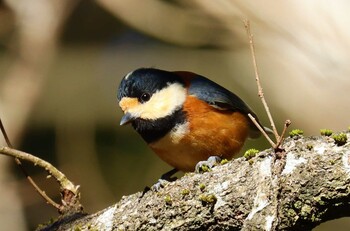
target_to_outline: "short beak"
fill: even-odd
[[[130,113],[125,113],[120,122],[120,125],[125,125],[131,122],[135,119]]]

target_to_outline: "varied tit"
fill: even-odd
[[[203,76],[191,72],[177,71],[173,72],[151,68],[140,68],[126,75],[121,82],[118,93],[119,105],[124,113],[120,125],[131,123],[133,127],[141,136],[155,153],[164,161],[178,170],[185,171],[193,171],[199,161],[207,160],[211,156],[216,156],[223,158],[230,159],[239,152],[247,138],[256,138],[260,136],[260,132],[247,115],[250,114],[258,120],[254,112],[238,96],[221,86]]]

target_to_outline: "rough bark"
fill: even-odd
[[[272,150],[266,150],[249,160],[242,157],[220,166],[215,167],[209,172],[199,174],[191,173],[174,182],[168,184],[158,192],[150,191],[144,193],[140,192],[124,197],[116,204],[94,214],[88,215],[76,215],[60,219],[46,228],[46,230],[210,230],[310,230],[319,224],[328,220],[350,215],[350,143],[338,146],[331,137],[322,136],[318,137],[306,137],[288,138],[283,146],[285,151],[280,158],[276,158]]]

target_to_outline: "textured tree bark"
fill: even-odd
[[[199,174],[191,173],[174,182],[168,184],[158,192],[150,191],[144,193],[140,192],[124,197],[116,204],[94,214],[83,216],[77,215],[62,219],[45,228],[48,230],[147,230],[310,230],[319,224],[328,220],[350,215],[350,142],[338,147],[332,138],[324,136],[316,137],[300,137],[288,138],[283,146],[285,152],[278,159],[271,149],[263,151],[248,161],[243,157],[223,165],[215,167],[209,172]]]

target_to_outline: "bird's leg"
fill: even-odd
[[[153,191],[158,191],[162,188],[165,187],[163,186],[169,182],[172,182],[178,179],[176,178],[178,177],[173,177],[174,174],[178,172],[178,170],[174,168],[174,169],[171,170],[163,174],[160,178],[157,183],[156,183],[151,187]]]
[[[222,159],[221,157],[217,156],[211,156],[205,161],[200,161],[196,164],[195,168],[195,172],[200,173],[200,172],[204,172],[208,171],[215,166],[219,165]]]
[[[178,172],[179,171],[175,168],[163,174],[160,179],[161,179],[171,182],[177,180],[177,177],[173,177],[174,174]]]

